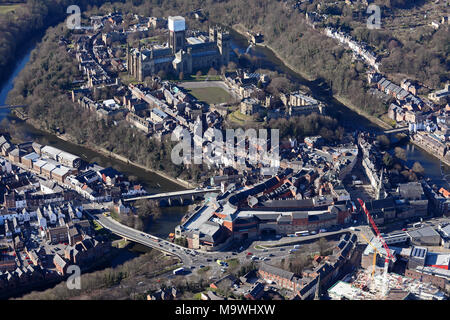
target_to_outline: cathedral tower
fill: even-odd
[[[169,45],[172,50],[173,55],[180,50],[183,50],[185,47],[185,19],[180,16],[168,17],[169,37]]]

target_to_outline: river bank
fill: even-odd
[[[424,145],[419,143],[413,139],[409,139],[410,142],[419,148],[427,153],[440,161],[446,165],[450,167],[450,161],[449,161],[443,157],[438,156],[436,153],[431,150],[430,150]]]
[[[382,129],[392,129],[392,126],[388,124],[382,120],[376,117],[370,115],[358,108],[353,104],[346,98],[335,94],[333,94],[332,97],[342,104],[366,119],[378,127]],[[297,68],[292,65],[277,52],[277,51],[265,41],[254,45],[265,48],[271,51],[275,57],[281,61],[285,66],[305,79],[310,82],[316,81],[312,76]],[[232,29],[250,41],[248,31],[244,29],[244,27],[238,24],[232,26]]]
[[[179,178],[172,177],[161,171],[153,169],[135,162],[134,162],[127,158],[116,153],[109,151],[104,148],[98,146],[84,145],[79,145],[88,148],[93,151],[103,154],[105,156],[114,158],[123,162],[127,164],[127,165],[131,165],[144,170],[148,172],[152,172],[185,188],[193,188],[197,187],[197,185]],[[65,141],[75,143],[72,138],[66,134],[56,135],[59,138]]]
[[[43,131],[60,139],[71,143],[88,149],[94,152],[101,154],[106,157],[113,158],[122,162],[127,165],[130,165],[136,167],[145,171],[153,173],[184,188],[194,188],[198,186],[192,182],[186,181],[182,179],[173,177],[161,171],[153,169],[138,163],[134,162],[127,158],[123,156],[113,152],[109,151],[102,147],[84,144],[80,144],[76,142],[74,138],[67,134],[55,134],[43,128],[37,123],[32,119],[28,118],[24,119],[20,114],[17,114],[17,110],[14,110],[15,115],[22,121],[23,121],[28,125],[34,127],[35,129]]]

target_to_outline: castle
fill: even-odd
[[[177,75],[183,72],[184,75],[190,74],[200,69],[212,67],[216,69],[223,65],[227,65],[229,61],[230,51],[230,35],[217,27],[211,27],[209,31],[209,37],[190,37],[186,38],[185,31],[185,20],[182,16],[168,17],[169,39],[169,47],[158,46],[154,46],[150,49],[134,48],[130,50],[127,46],[127,53],[128,73],[140,81],[146,77],[157,73],[161,71],[168,72],[174,71]]]

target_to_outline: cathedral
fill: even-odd
[[[209,31],[209,37],[185,37],[185,18],[178,16],[168,18],[169,36],[169,47],[155,46],[149,49],[135,48],[130,50],[127,46],[127,55],[128,73],[140,81],[146,77],[156,74],[162,70],[166,72],[174,72],[179,75],[182,72],[186,75],[201,69],[212,67],[218,69],[223,65],[227,65],[229,61],[230,51],[230,35],[226,32],[217,27],[211,27]]]

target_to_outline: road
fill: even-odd
[[[246,244],[240,244],[236,247],[230,248],[225,252],[205,252],[186,248],[144,232],[139,231],[121,224],[110,217],[106,217],[99,213],[94,214],[86,211],[89,216],[105,228],[118,235],[130,240],[161,251],[179,258],[186,270],[190,273],[206,266],[210,267],[210,274],[212,279],[217,279],[222,274],[226,272],[227,268],[216,263],[218,259],[222,260],[237,259],[240,266],[247,264],[252,260],[258,263],[265,261],[278,260],[290,255],[289,250],[294,248],[294,245],[304,242],[317,240],[322,237],[339,235],[340,234],[354,231],[349,227],[344,229],[307,236],[301,237],[287,237],[272,241],[263,240],[255,241],[248,240]],[[277,245],[277,247],[255,248],[255,246],[269,245]],[[173,276],[169,273],[164,276],[172,277]],[[363,230],[358,228],[358,232]]]
[[[188,265],[192,264],[193,260],[191,255],[186,252],[186,248],[170,242],[163,239],[157,238],[159,240],[158,242],[154,240],[156,237],[150,235],[150,234],[139,231],[119,223],[110,217],[106,217],[101,214],[93,214],[86,212],[93,220],[97,221],[100,225],[114,233],[127,239],[144,245],[167,253],[176,256],[181,260],[184,265]]]

